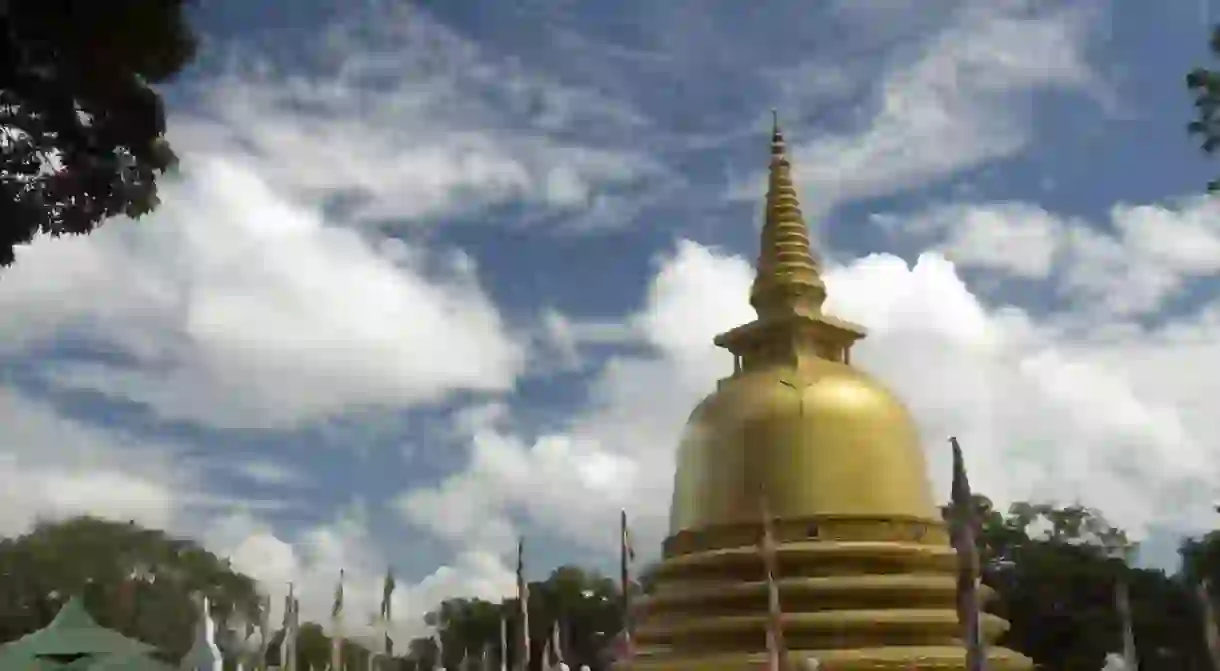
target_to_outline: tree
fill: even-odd
[[[1200,537],[1184,539],[1179,549],[1179,553],[1182,563],[1182,578],[1191,585],[1197,585],[1205,580],[1215,587],[1220,587],[1220,531],[1212,531]]]
[[[594,669],[604,668],[601,653],[618,632],[621,625],[617,584],[598,573],[571,566],[560,566],[546,580],[529,583],[529,610],[532,669],[543,669],[541,654],[555,622],[561,622],[564,651],[569,665],[575,669],[584,663]],[[446,668],[457,669],[464,656],[477,661],[486,649],[495,655],[499,646],[500,624],[502,616],[508,620],[508,647],[509,667],[515,665],[519,655],[518,602],[514,598],[497,604],[478,599],[449,599],[425,616],[425,623],[436,629],[441,638]],[[437,648],[429,638],[417,638],[409,643],[407,656],[410,667],[422,669],[432,668]]]
[[[304,622],[299,628],[296,646],[297,650],[297,669],[325,669],[331,658],[332,639],[325,634],[322,626],[313,622]]]
[[[30,242],[37,234],[85,234],[115,215],[141,216],[157,206],[157,178],[177,162],[166,140],[163,101],[151,85],[168,81],[193,59],[197,42],[187,22],[183,0],[7,0],[0,16],[0,122],[3,156],[0,170],[0,268],[14,262],[14,246]]]
[[[1220,72],[1206,68],[1198,67],[1189,72],[1186,77],[1186,85],[1195,97],[1194,104],[1196,112],[1196,119],[1188,124],[1188,133],[1200,137],[1202,150],[1210,156],[1220,147]],[[1220,25],[1213,29],[1209,45],[1212,55],[1220,55]],[[1207,187],[1210,192],[1220,191],[1220,180],[1213,180],[1208,183]]]
[[[38,524],[29,534],[0,541],[0,642],[12,640],[46,626],[70,596],[79,593],[100,625],[151,644],[175,660],[186,652],[193,641],[197,616],[193,593],[208,595],[213,616],[222,622],[237,613],[246,618],[257,618],[258,600],[254,581],[194,543],[170,537],[162,531],[146,529],[132,523],[116,523],[86,516],[60,522]]]
[[[298,669],[325,669],[330,665],[333,639],[325,633],[323,626],[311,621],[301,622],[298,632],[296,652]],[[367,647],[356,641],[344,638],[342,650],[342,664],[345,669],[368,669],[368,657],[370,653]],[[286,631],[281,628],[271,633],[268,646],[267,659],[268,666],[283,667],[280,653]],[[392,667],[388,664],[379,668],[383,671],[389,671]]]
[[[1106,653],[1121,650],[1121,624],[1115,606],[1115,582],[1123,579],[1129,586],[1134,633],[1143,671],[1209,669],[1200,632],[1199,610],[1186,582],[1157,570],[1131,569],[1121,557],[1131,548],[1125,532],[1107,522],[1100,512],[1081,506],[1060,507],[1019,502],[1011,506],[1006,514],[998,512],[985,497],[976,497],[975,503],[981,524],[979,543],[984,582],[998,594],[990,609],[1008,619],[1012,627],[1001,642],[1032,657],[1040,667],[1049,671],[1094,671],[1102,667]]]

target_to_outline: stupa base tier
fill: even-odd
[[[965,649],[959,646],[903,647],[830,650],[793,650],[789,652],[790,671],[806,671],[814,667],[805,661],[816,658],[822,671],[966,671]],[[765,652],[704,655],[678,655],[657,651],[637,655],[631,662],[614,664],[614,671],[767,671],[768,657]],[[988,652],[987,671],[1028,671],[1033,668],[1033,661],[1018,653],[1002,648],[990,648]]]

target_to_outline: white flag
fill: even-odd
[[[556,621],[553,625],[552,629],[551,646],[552,652],[556,660],[556,664],[564,664],[566,661],[564,655],[560,626],[560,622]]]
[[[338,583],[336,587],[332,612],[332,656],[330,664],[332,671],[342,671],[343,621],[344,593],[344,571],[341,569]]]

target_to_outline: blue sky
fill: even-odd
[[[352,577],[351,600],[374,608],[380,572],[392,562],[404,577],[400,613],[418,613],[446,594],[494,595],[510,587],[513,537],[529,536],[538,574],[565,560],[611,565],[618,508],[630,509],[643,548],[655,548],[664,531],[673,446],[688,411],[727,369],[710,336],[752,317],[744,298],[756,249],[770,110],[776,107],[789,137],[806,215],[828,258],[833,310],[872,329],[857,361],[908,398],[925,434],[934,486],[947,487],[944,435],[962,436],[977,488],[1004,502],[1028,498],[1092,504],[1144,540],[1143,561],[1171,565],[1175,538],[1210,524],[1220,431],[1205,403],[1220,387],[1201,373],[1218,362],[1220,227],[1200,191],[1213,170],[1183,131],[1191,110],[1182,75],[1206,59],[1207,3],[980,0],[773,2],[758,10],[734,2],[480,3],[298,2],[288,10],[234,0],[209,3],[196,16],[205,38],[201,61],[169,90],[171,138],[185,158],[182,173],[166,184],[164,208],[141,223],[115,222],[91,238],[37,241],[0,280],[0,418],[13,432],[0,531],[18,532],[35,517],[90,511],[169,527],[202,539],[277,590],[291,578],[305,585],[305,608],[321,614],[340,566]]]

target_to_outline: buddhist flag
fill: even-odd
[[[530,648],[529,605],[529,588],[524,576],[524,544],[522,538],[518,545],[518,557],[516,579],[521,631],[520,636],[520,656],[519,667],[524,671],[530,668],[531,654]]]
[[[626,565],[635,560],[635,554],[627,521],[627,514],[625,510],[621,510],[621,541],[623,564]]]
[[[635,555],[630,536],[626,511],[621,509],[620,524],[621,531],[620,554],[620,584],[622,604],[622,625],[624,636],[630,639],[632,632],[630,564],[634,561]]]
[[[297,671],[297,637],[300,623],[299,618],[299,602],[295,597],[293,583],[289,583],[288,593],[285,600],[284,627],[284,636],[281,646],[281,668],[290,671]]]
[[[384,646],[386,656],[393,656],[393,641],[389,633],[390,626],[392,622],[392,595],[396,587],[396,583],[393,573],[392,567],[388,567],[383,586],[383,597],[380,612],[380,618],[385,627],[384,636]]]
[[[344,572],[341,568],[339,579],[335,589],[334,600],[332,608],[332,652],[331,667],[333,671],[342,671],[342,653],[343,635],[342,618],[344,603]]]
[[[762,533],[759,551],[763,561],[768,598],[769,616],[767,630],[767,647],[771,671],[788,670],[787,652],[783,637],[782,622],[782,613],[778,588],[775,582],[775,576],[777,572],[777,549],[772,530],[772,518],[764,495],[761,501]]]
[[[1204,634],[1209,654],[1211,659],[1213,671],[1220,671],[1220,630],[1218,630],[1215,609],[1210,593],[1209,581],[1203,580],[1198,587],[1198,595],[1203,615]]]
[[[553,625],[551,635],[551,649],[557,664],[562,664],[566,663],[562,642],[561,629],[560,621],[556,621]]]
[[[950,437],[953,457],[953,473],[951,489],[951,506],[950,533],[957,556],[958,569],[957,592],[958,602],[957,606],[959,621],[963,630],[963,640],[966,646],[966,671],[984,671],[986,655],[981,633],[977,586],[978,557],[975,538],[976,522],[974,512],[973,498],[966,472],[962,452],[956,437]]]
[[[339,579],[334,592],[334,599],[332,607],[332,619],[337,619],[341,618],[343,608],[344,592],[344,578],[345,572],[341,568]]]
[[[632,640],[625,631],[621,631],[614,639],[612,643],[612,648],[615,661],[629,661],[633,658],[635,653],[634,644]]]

